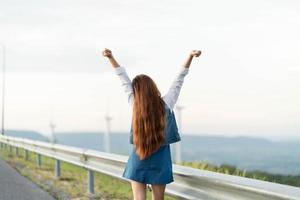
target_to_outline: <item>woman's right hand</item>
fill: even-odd
[[[106,57],[111,58],[113,56],[111,50],[110,50],[106,48],[102,51],[103,56]]]
[[[199,57],[201,55],[201,51],[199,50],[192,50],[192,52],[191,52],[186,60],[183,65],[185,68],[189,68],[192,61],[193,57]]]
[[[195,57],[199,57],[201,55],[201,51],[199,50],[191,50],[193,51],[189,54],[194,57],[195,55]]]

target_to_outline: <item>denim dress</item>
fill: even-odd
[[[174,181],[173,177],[172,166],[171,156],[170,149],[170,144],[166,145],[162,145],[159,149],[143,160],[140,160],[138,156],[135,151],[135,148],[132,148],[132,150],[128,160],[124,171],[122,176],[125,178],[146,184],[166,184],[170,183]]]
[[[166,110],[167,120],[165,132],[165,142],[161,145],[159,149],[146,158],[141,161],[135,151],[135,146],[134,144],[127,162],[122,176],[125,178],[136,181],[141,183],[150,184],[166,184],[170,183],[174,181],[173,176],[172,163],[170,147],[170,143],[174,143],[180,141],[181,139],[179,135],[175,117],[174,113],[165,105]],[[131,125],[130,139],[130,143],[132,144],[133,136],[132,131],[132,127]]]

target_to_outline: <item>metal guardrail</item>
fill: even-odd
[[[179,199],[215,200],[300,200],[300,188],[281,184],[226,174],[191,168],[173,164],[173,168],[174,182],[166,185],[166,193]],[[128,179],[124,179],[122,175],[128,156],[114,154],[79,148],[26,139],[0,135],[1,148],[3,148],[3,144],[10,145],[10,151],[12,147],[25,149],[25,159],[28,159],[28,151],[35,152],[37,156],[37,164],[41,166],[41,155],[50,157],[56,159],[55,172],[56,176],[60,176],[60,161],[64,161],[88,169],[88,193],[94,194],[94,171],[99,172],[121,179],[129,181]]]

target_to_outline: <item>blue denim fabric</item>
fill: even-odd
[[[165,142],[162,144],[165,145],[173,143],[180,141],[181,141],[181,138],[179,134],[177,125],[175,116],[173,110],[172,112],[165,102],[165,108],[167,120],[167,122],[165,130]],[[133,136],[132,123],[131,125],[130,134],[130,138],[129,140],[130,144],[133,144]]]
[[[170,145],[162,145],[159,149],[148,157],[141,161],[135,151],[134,146],[126,164],[125,169],[122,176],[128,179],[147,184],[166,184],[170,183],[174,181],[172,167],[171,155],[170,150]]]

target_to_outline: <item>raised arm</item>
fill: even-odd
[[[197,57],[199,57],[201,53],[201,51],[193,50],[188,57],[181,68],[180,69],[172,83],[171,86],[166,94],[162,97],[165,102],[169,107],[172,111],[174,107],[174,106],[176,103],[182,87],[184,81],[184,77],[188,74],[190,65],[194,56]]]
[[[131,81],[126,72],[125,68],[119,65],[118,63],[113,56],[111,51],[110,50],[105,48],[105,49],[103,52],[103,56],[108,57],[108,58],[114,69],[114,73],[118,76],[121,81],[121,83],[124,89],[128,99],[128,103],[131,105],[133,105],[133,91]]]

